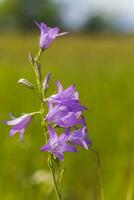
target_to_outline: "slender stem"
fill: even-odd
[[[43,102],[42,98],[44,97],[42,91],[42,83],[41,70],[39,62],[40,57],[42,53],[42,51],[40,48],[39,50],[36,57],[34,59],[33,56],[30,54],[29,53],[30,62],[33,68],[35,75],[37,86],[37,91],[40,97],[42,102]]]
[[[61,200],[61,195],[58,188],[56,180],[54,167],[53,164],[53,158],[51,154],[50,157],[50,161],[51,165],[50,163],[50,168],[52,175],[53,182],[56,195],[58,200]]]
[[[101,199],[104,200],[103,187],[102,180],[101,167],[101,163],[99,154],[95,149],[91,148],[90,149],[94,154],[95,152],[96,157],[97,157],[98,171],[99,178],[101,193]]]
[[[40,111],[36,111],[38,112],[33,112],[29,114],[32,116],[38,114],[40,114]]]
[[[39,50],[35,59],[35,60],[39,61],[41,54],[43,50],[41,49],[39,49]]]
[[[42,83],[42,78],[37,76],[36,74],[36,78],[38,89],[39,95],[41,99],[41,109],[40,107],[41,119],[42,120],[41,124],[44,129],[44,133],[46,140],[46,144],[48,141],[47,126],[45,118],[45,110],[44,106],[45,102],[44,103],[44,98],[45,94],[44,96],[44,91]],[[42,51],[40,48],[39,51],[35,59],[35,60],[38,64]],[[40,69],[40,75],[41,73],[41,67]]]
[[[48,135],[47,124],[45,118],[45,104],[44,99],[45,99],[44,95],[45,96],[43,87],[42,80],[41,76],[39,77],[36,72],[35,67],[36,66],[33,66],[34,68],[35,73],[36,77],[37,84],[38,88],[38,92],[41,99],[41,109],[40,107],[41,121],[42,121],[41,124],[44,130],[44,134],[46,139],[46,144],[48,141]],[[49,163],[48,163],[52,174],[53,182],[54,187],[56,195],[58,200],[61,200],[61,195],[58,188],[56,180],[55,171],[53,163],[53,155],[49,153]],[[40,49],[35,59],[35,62],[38,62],[34,64],[38,64],[37,65],[39,64],[39,60],[42,52],[42,50]],[[40,71],[40,76],[41,74],[41,68],[39,69]]]

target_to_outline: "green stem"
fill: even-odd
[[[61,195],[58,188],[56,180],[55,172],[53,164],[53,158],[51,154],[50,157],[50,165],[49,165],[52,175],[53,183],[56,195],[58,200],[61,200]]]
[[[31,116],[33,116],[37,114],[40,114],[40,111],[38,111],[36,112],[30,113]]]
[[[45,107],[44,96],[45,96],[43,87],[42,82],[42,78],[37,76],[36,74],[36,78],[38,89],[39,95],[41,99],[41,106],[40,110],[41,116],[42,121],[41,124],[44,129],[44,134],[46,139],[46,143],[48,142],[48,138],[47,127],[46,121],[44,117],[45,117],[45,110],[44,105]],[[35,59],[36,62],[39,63],[40,55],[41,57],[42,50],[40,49]],[[41,67],[40,69],[40,75],[41,73]]]
[[[90,149],[94,154],[95,152],[96,157],[97,157],[98,171],[99,179],[100,185],[101,195],[101,199],[104,200],[103,187],[102,180],[101,167],[101,163],[99,154],[95,149],[91,148]]]
[[[43,50],[41,49],[40,48],[35,59],[37,61],[39,61],[41,55]]]
[[[36,77],[37,84],[38,88],[38,92],[41,99],[41,109],[40,107],[41,121],[42,121],[41,124],[44,130],[44,134],[46,139],[46,143],[48,143],[48,137],[47,124],[45,118],[45,105],[44,98],[45,100],[44,96],[45,96],[43,87],[42,80],[41,76],[39,77],[36,72],[35,67],[36,66],[33,66],[34,68],[35,73]],[[49,166],[52,174],[53,182],[54,187],[56,195],[58,200],[61,200],[61,195],[58,189],[57,183],[56,180],[55,171],[53,163],[53,157],[49,152]],[[35,62],[39,63],[40,55],[41,57],[42,50],[40,49],[35,59]],[[41,68],[39,69],[40,71],[40,75],[41,73]]]
[[[42,97],[44,96],[43,93],[45,92],[42,92],[42,81],[41,72],[41,68],[38,66],[40,65],[39,62],[40,57],[42,52],[42,50],[40,49],[36,57],[37,58],[33,58],[31,54],[30,53],[29,59],[30,57],[30,62],[33,68],[35,75],[37,86],[37,90],[42,102],[43,102]]]

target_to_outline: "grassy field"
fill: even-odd
[[[79,91],[81,102],[93,111],[85,113],[88,125],[89,133],[93,146],[100,152],[102,163],[102,174],[104,194],[105,200],[134,200],[134,100],[134,37],[122,37],[124,36],[108,37],[67,36],[61,39],[57,39],[54,44],[44,55],[42,59],[44,73],[49,71],[53,74],[51,86],[51,91],[55,91],[55,81],[59,78],[65,87],[74,82]],[[5,200],[30,200],[55,199],[54,193],[49,197],[51,190],[51,183],[48,170],[45,153],[40,152],[40,148],[44,143],[44,138],[38,117],[36,117],[31,125],[27,129],[24,140],[24,144],[19,141],[18,134],[13,138],[9,138],[9,128],[1,123],[0,126],[0,199]],[[18,79],[22,77],[27,78],[34,83],[33,72],[27,58],[28,51],[32,51],[33,55],[37,51],[38,45],[38,35],[21,35],[10,34],[6,35],[2,34],[0,38],[0,121],[7,119],[10,112],[19,117],[20,113],[36,111],[39,107],[39,101],[34,92],[24,88],[17,84]],[[90,150],[86,151],[81,149],[81,153],[75,154],[67,153],[63,164],[65,167],[65,172],[63,184],[64,186],[64,200],[101,200],[100,190],[96,157]]]

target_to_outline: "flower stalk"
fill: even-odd
[[[91,151],[95,154],[97,158],[98,170],[99,181],[100,185],[101,199],[101,200],[105,200],[104,199],[103,187],[102,180],[101,167],[101,162],[100,157],[98,151],[94,150],[96,149],[90,148]]]
[[[26,79],[20,79],[19,82],[24,86],[37,92],[40,99],[40,110],[35,112],[29,113],[24,113],[21,117],[15,118],[10,114],[11,120],[6,120],[5,123],[10,126],[13,126],[10,132],[11,137],[19,132],[20,136],[20,140],[23,141],[24,132],[27,127],[31,122],[36,114],[40,114],[41,118],[41,124],[45,138],[45,144],[40,150],[44,152],[48,152],[48,165],[52,174],[53,186],[58,200],[62,200],[61,182],[65,170],[60,167],[60,161],[64,161],[64,152],[78,152],[77,146],[80,146],[88,150],[91,145],[91,142],[88,137],[88,131],[87,127],[83,113],[87,108],[81,104],[79,98],[79,94],[73,84],[66,89],[63,89],[62,84],[57,80],[57,94],[56,92],[49,97],[46,97],[46,91],[48,90],[51,73],[49,72],[43,81],[42,76],[42,70],[40,60],[40,58],[44,51],[49,48],[49,47],[57,37],[67,34],[67,32],[60,33],[60,29],[58,27],[50,28],[46,24],[42,22],[41,24],[36,23],[40,30],[41,34],[40,39],[39,50],[35,58],[29,52],[29,59],[34,71],[36,80],[36,87]],[[59,135],[56,131],[56,128],[60,128],[63,132]],[[48,106],[48,114],[47,111],[46,106]]]
[[[38,87],[38,92],[40,96],[41,100],[41,109],[40,107],[41,121],[42,121],[41,124],[44,130],[45,139],[46,141],[46,145],[48,142],[48,132],[47,123],[45,119],[45,101],[44,103],[45,95],[45,91],[43,87],[42,78],[41,80],[42,75],[41,68],[41,64],[39,70],[40,77],[39,75],[38,77],[36,70],[34,70],[35,72],[37,85]],[[55,192],[58,200],[61,200],[61,194],[58,188],[57,182],[56,179],[55,171],[53,163],[53,155],[49,153],[48,158],[48,165],[50,169],[52,176],[53,183]],[[40,49],[35,59],[36,60],[34,64],[34,68],[35,68],[37,64],[38,66],[39,61],[42,51],[41,49]]]
[[[53,163],[53,156],[51,155],[49,155],[48,160],[48,165],[50,169],[52,176],[53,183],[56,195],[58,200],[61,200],[62,199],[60,191],[59,191],[56,179],[55,173],[55,169]]]

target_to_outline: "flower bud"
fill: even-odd
[[[34,66],[36,73],[37,76],[40,81],[41,79],[41,68],[40,64],[36,61],[35,60]]]
[[[34,89],[34,88],[33,84],[28,81],[28,80],[22,78],[17,82],[20,84],[21,84],[26,87],[30,89]]]
[[[49,82],[51,77],[51,73],[49,72],[46,76],[43,82],[43,89],[46,90],[49,86]]]

